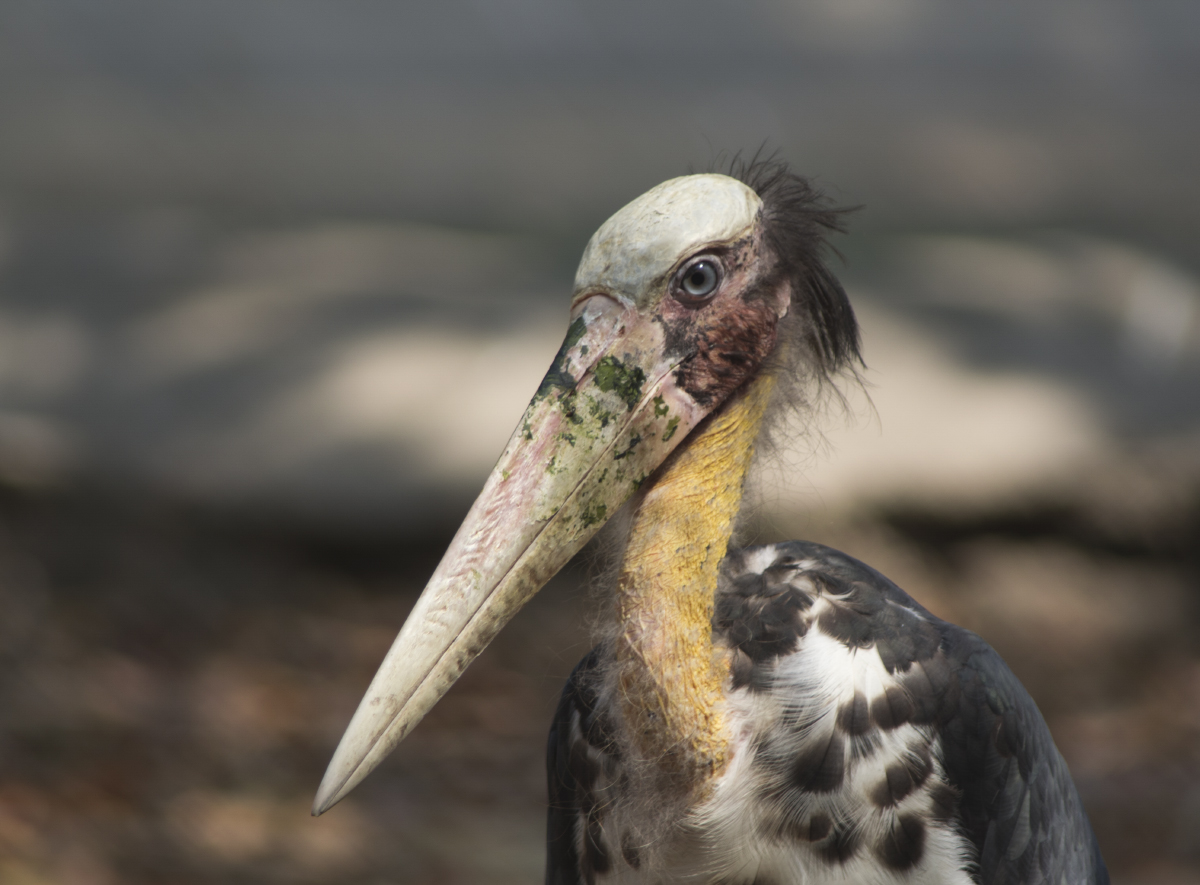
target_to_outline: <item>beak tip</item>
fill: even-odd
[[[319,789],[314,799],[311,810],[312,817],[319,817],[329,809],[336,802],[336,798],[328,794],[325,789]]]
[[[337,784],[331,783],[328,774],[319,787],[313,802],[310,814],[314,817],[319,817],[344,798],[348,790],[345,784]]]
[[[337,753],[327,769],[315,795],[311,811],[312,816],[319,817],[343,799],[357,784],[362,778],[352,776],[357,772],[352,769],[348,777],[338,757],[341,753]]]
[[[386,711],[380,719],[379,693],[369,689],[351,722],[343,735],[323,776],[315,796],[311,811],[313,816],[320,816],[345,798],[369,774],[375,769],[407,731],[405,727],[397,727],[395,716]],[[386,660],[375,678],[390,676]]]

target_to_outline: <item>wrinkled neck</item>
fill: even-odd
[[[775,379],[766,374],[751,381],[691,436],[659,471],[634,516],[618,582],[616,650],[620,696],[625,720],[642,756],[695,790],[723,768],[729,752],[724,723],[722,686],[728,670],[723,651],[714,648],[711,625],[718,574],[740,506],[747,472]]]

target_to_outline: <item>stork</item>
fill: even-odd
[[[424,716],[509,619],[623,507],[629,518],[609,626],[569,679],[548,736],[547,885],[610,883],[760,885],[838,883],[1108,883],[1107,873],[1075,786],[1033,701],[997,654],[977,635],[938,619],[883,575],[833,548],[800,541],[737,549],[729,546],[757,439],[774,413],[812,401],[807,395],[859,361],[859,329],[843,289],[824,263],[827,236],[840,219],[809,183],[777,163],[754,163],[732,175],[694,174],[662,183],[617,212],[591,237],[578,268],[567,335],[503,453],[373,680],[332,759],[313,806],[319,815],[356,786]]]

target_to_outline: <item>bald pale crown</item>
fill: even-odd
[[[575,278],[574,295],[599,290],[626,297],[641,308],[650,302],[665,276],[678,264],[679,260],[707,246],[736,241],[750,233],[763,205],[755,191],[736,179],[718,174],[700,174],[676,178],[662,183],[623,207],[599,228],[586,247]]]

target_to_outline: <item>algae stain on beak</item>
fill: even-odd
[[[626,404],[631,410],[641,398],[642,387],[646,380],[645,372],[635,364],[628,364],[612,356],[605,356],[599,362],[595,370],[596,385],[601,390],[607,392],[615,392]]]
[[[570,325],[566,336],[548,371],[535,394],[535,399],[549,395],[556,389],[569,391],[574,388],[576,380],[567,370],[571,351],[586,334],[587,326],[584,316],[578,316]],[[581,350],[585,353],[588,349],[585,345]]]

